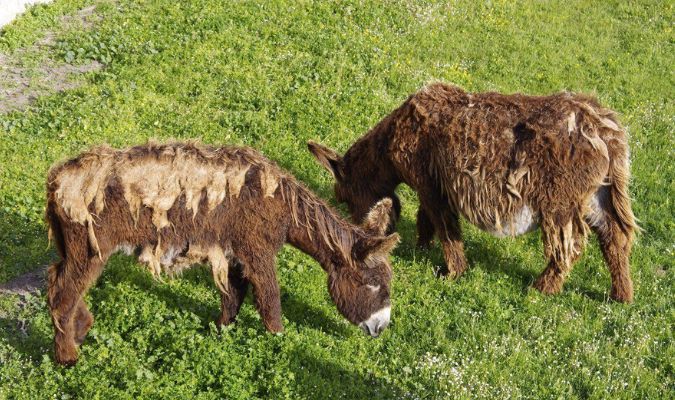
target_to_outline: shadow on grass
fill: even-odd
[[[567,288],[574,290],[578,293],[596,302],[601,303],[608,301],[608,295],[604,292],[599,291],[582,286],[574,288]]]
[[[117,262],[104,270],[104,276],[99,280],[113,286],[123,282],[127,282],[140,290],[155,296],[171,309],[191,312],[201,318],[204,329],[208,330],[209,323],[216,320],[220,314],[220,302],[218,294],[217,301],[212,302],[194,298],[183,293],[174,286],[154,280],[152,276],[139,267],[134,265],[131,256],[121,263]],[[282,286],[281,293],[282,313],[287,319],[298,325],[321,330],[335,336],[343,336],[347,335],[346,327],[339,324],[319,308],[308,304],[292,291]],[[210,271],[207,267],[197,266],[187,270],[179,277],[173,279],[185,281],[192,285],[208,289],[217,295],[218,291],[212,279]],[[106,291],[92,291],[90,303],[94,311],[97,302],[105,300],[110,293]],[[252,291],[250,285],[245,302],[254,303]],[[262,324],[259,320],[255,322]]]
[[[40,362],[43,354],[51,354],[52,347],[51,342],[52,338],[34,326],[35,319],[18,310],[27,307],[35,308],[41,312],[46,312],[45,296],[39,292],[44,289],[44,268],[47,263],[56,259],[55,250],[48,247],[46,228],[39,223],[35,223],[13,212],[11,207],[0,207],[0,296],[10,299],[10,310],[0,310],[0,338],[22,355],[31,359],[34,365]],[[16,317],[16,310],[20,316]]]
[[[26,358],[30,359],[33,365],[37,365],[41,362],[43,354],[48,354],[52,357],[52,337],[47,335],[34,327],[30,321],[16,318],[10,318],[0,317],[0,338],[15,350]]]
[[[490,273],[506,275],[517,281],[522,288],[523,292],[527,291],[546,266],[546,260],[542,257],[540,263],[533,269],[527,267],[527,261],[517,253],[506,254],[504,249],[497,245],[494,240],[475,240],[465,243],[465,255],[467,259],[469,269],[474,268],[478,265]],[[444,261],[438,240],[436,239],[429,250],[413,250],[417,239],[416,230],[416,221],[403,217],[397,224],[397,231],[402,235],[402,242],[399,249],[395,251],[397,255],[407,260],[413,260],[413,254],[429,258],[434,265],[444,265]],[[600,302],[605,301],[605,294],[585,286],[571,287],[568,281],[565,287],[576,291],[592,300]],[[529,233],[526,246],[542,246],[539,233]]]
[[[346,337],[348,334],[348,327],[337,322],[322,310],[308,304],[302,300],[294,293],[289,291],[284,292],[282,288],[282,313],[287,319],[298,325],[313,329],[318,329],[333,336],[340,337]]]
[[[95,316],[97,303],[108,300],[114,287],[122,283],[126,283],[138,290],[156,297],[170,309],[190,312],[198,316],[203,322],[204,329],[208,329],[209,322],[214,321],[219,315],[220,300],[211,302],[187,295],[168,282],[173,281],[185,281],[197,286],[207,286],[216,293],[216,288],[205,268],[201,267],[196,267],[189,269],[179,276],[174,278],[164,278],[165,282],[156,281],[143,267],[136,265],[133,257],[117,255],[112,257],[95,286],[102,290],[91,290],[89,294],[90,298],[88,302]]]
[[[503,250],[489,241],[480,241],[475,241],[465,242],[465,255],[469,264],[468,268],[475,268],[477,263],[492,273],[501,273],[515,278],[525,287],[532,283],[536,277],[531,270],[524,267],[525,263],[522,257],[512,254],[509,255],[503,254]],[[407,259],[412,255],[411,248],[414,247],[417,239],[416,232],[416,222],[407,218],[402,218],[397,225],[397,230],[401,233],[404,244],[400,256]],[[428,255],[434,264],[441,265],[445,263],[442,254],[438,240],[435,239],[429,250],[415,250],[417,254]],[[497,258],[498,262],[494,261]]]
[[[382,379],[371,375],[367,375],[357,372],[355,368],[351,370],[331,361],[318,358],[303,351],[296,351],[292,358],[297,361],[292,365],[299,397],[310,399],[399,399],[405,397],[405,391]]]

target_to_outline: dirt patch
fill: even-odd
[[[80,86],[84,82],[82,74],[100,69],[104,65],[92,59],[86,63],[76,65],[65,63],[50,56],[56,41],[57,32],[47,31],[42,39],[38,40],[34,45],[14,51],[13,54],[0,54],[0,115],[16,110],[22,110],[26,108],[36,99],[41,96],[63,91]],[[62,31],[66,31],[75,29],[86,30],[90,29],[101,19],[95,12],[97,6],[89,6],[72,15],[63,16],[60,20]]]
[[[35,294],[41,291],[46,286],[46,267],[42,267],[37,270],[22,275],[6,283],[0,284],[0,294],[26,295],[31,294]]]
[[[42,309],[44,303],[40,296],[42,291],[46,286],[46,275],[47,267],[43,266],[38,269],[20,276],[6,283],[0,284],[0,297],[4,296],[8,296],[12,298],[14,309],[10,311],[6,309],[0,309],[0,330],[4,329],[8,329],[8,334],[13,335],[18,335],[23,338],[28,337],[31,330],[27,319],[25,318],[27,310],[36,308],[36,304]],[[25,317],[9,317],[8,315],[17,313]]]
[[[92,5],[79,10],[76,14],[63,16],[61,19],[63,24],[79,25],[85,29],[91,29],[94,25],[97,22],[102,18],[94,12],[96,11],[96,5]]]

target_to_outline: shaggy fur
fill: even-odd
[[[119,250],[137,254],[155,276],[165,273],[172,275],[195,263],[209,263],[222,300],[222,311],[218,324],[228,324],[234,320],[249,285],[253,287],[256,306],[267,329],[275,333],[282,330],[280,296],[275,267],[275,256],[284,243],[289,243],[317,259],[328,274],[328,289],[340,312],[351,322],[359,324],[375,312],[389,305],[389,287],[391,272],[387,256],[398,241],[397,235],[383,236],[392,204],[388,199],[376,204],[364,229],[349,224],[301,184],[258,153],[248,148],[202,146],[194,143],[144,144],[123,151],[101,146],[50,169],[47,187],[47,221],[62,260],[48,268],[48,302],[55,330],[55,352],[58,363],[71,364],[77,360],[77,349],[94,321],[83,300],[84,293],[96,280],[109,256]]]
[[[447,266],[443,272],[452,276],[460,276],[466,267],[459,221],[460,216],[482,229],[499,236],[516,236],[541,226],[548,266],[533,285],[543,293],[557,293],[582,250],[590,226],[597,235],[612,278],[611,297],[622,302],[632,302],[633,292],[629,269],[629,257],[636,225],[628,193],[629,169],[629,153],[626,135],[614,112],[603,107],[593,98],[579,94],[561,93],[541,97],[492,93],[470,94],[455,86],[438,83],[426,87],[412,96],[351,147],[343,157],[323,146],[310,141],[309,150],[336,178],[335,192],[338,200],[348,204],[354,221],[361,221],[370,205],[383,196],[395,198],[394,189],[403,182],[418,192],[420,203],[417,221],[420,246],[427,246],[436,234],[442,245]]]

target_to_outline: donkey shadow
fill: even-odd
[[[546,266],[546,261],[543,255],[536,265],[532,266],[532,262],[527,260],[518,253],[507,254],[503,248],[494,240],[482,240],[478,237],[473,240],[465,241],[465,254],[469,268],[481,268],[490,273],[505,275],[518,282],[524,293],[530,290],[533,283]],[[428,259],[435,265],[441,265],[445,263],[438,240],[435,239],[429,249],[421,250],[415,247],[417,236],[416,221],[404,217],[397,223],[397,230],[402,237],[402,243],[395,251],[396,255],[411,262],[414,258],[424,257]],[[565,290],[572,290],[594,301],[602,302],[606,300],[605,294],[585,285],[572,286],[568,282],[565,286]],[[534,249],[542,247],[541,233],[537,230],[525,235],[525,245]],[[583,260],[578,260],[576,267],[580,266]],[[500,240],[510,240],[505,238]]]
[[[30,320],[13,317],[0,317],[0,338],[16,351],[22,355],[24,360],[29,360],[33,365],[37,365],[41,362],[43,354],[50,354],[52,348],[51,343],[51,338],[49,335],[38,328]]]
[[[400,388],[379,378],[372,376],[367,377],[357,372],[345,368],[333,362],[314,356],[303,350],[295,350],[291,358],[295,361],[291,365],[296,381],[299,398],[316,399],[326,399],[330,398],[345,399],[361,398],[374,399],[398,399],[412,397]]]
[[[525,260],[520,256],[511,254],[507,256],[499,246],[484,240],[471,240],[464,243],[464,249],[469,269],[481,267],[492,273],[502,273],[518,280],[522,286],[528,286],[536,278],[531,269],[525,268]],[[397,230],[402,237],[402,243],[395,252],[399,256],[407,260],[421,256],[428,259],[435,265],[444,265],[445,263],[439,241],[436,238],[428,249],[420,249],[416,247],[417,236],[416,221],[404,217],[397,223]]]
[[[295,293],[289,290],[284,291],[282,286],[282,313],[290,321],[299,326],[303,326],[312,329],[319,329],[323,332],[336,337],[345,337],[349,335],[348,328],[345,324],[341,324],[332,318],[319,308],[309,305],[304,301]]]
[[[154,296],[164,303],[168,308],[178,311],[186,311],[197,315],[202,321],[204,330],[208,330],[211,322],[216,320],[220,314],[220,302],[219,293],[212,279],[209,269],[204,266],[195,266],[183,272],[180,276],[172,279],[185,281],[195,286],[206,288],[214,293],[213,301],[194,298],[185,294],[168,284],[156,281],[152,276],[140,267],[133,265],[133,258],[125,256],[115,256],[128,258],[120,265],[116,265],[103,271],[104,276],[110,270],[108,274],[100,279],[108,284],[115,285],[122,282],[127,282],[139,290]],[[282,286],[281,291],[282,315],[294,324],[314,329],[318,329],[335,336],[346,336],[348,333],[345,326],[341,325],[319,308],[308,304],[296,293],[289,288]],[[105,300],[109,295],[108,291],[92,290],[90,295],[91,299],[90,303],[94,309],[94,316],[96,303]],[[250,285],[242,307],[247,306],[254,307],[252,289]],[[249,321],[238,317],[234,324],[248,324]],[[259,320],[252,320],[251,323],[262,324]]]
[[[129,284],[141,292],[146,293],[157,298],[169,308],[178,311],[185,311],[195,314],[203,321],[206,329],[208,322],[217,319],[220,301],[211,302],[186,295],[168,283],[174,280],[183,280],[199,286],[208,285],[207,274],[198,266],[187,270],[178,277],[162,278],[164,282],[155,279],[139,265],[135,265],[134,259],[128,256],[116,255],[111,258],[112,263],[105,268],[94,289],[89,291],[90,301],[88,301],[96,318],[96,305],[105,300],[113,294],[107,287],[113,287],[123,283]],[[215,284],[212,289],[216,292]]]
[[[39,363],[43,355],[51,352],[51,338],[35,324],[35,318],[43,318],[37,313],[46,311],[45,297],[41,292],[44,287],[45,264],[55,257],[55,251],[47,247],[47,233],[45,227],[13,212],[11,207],[0,207],[0,296],[11,299],[12,310],[0,310],[0,338],[34,364]],[[26,308],[38,310],[29,316],[24,312],[15,313],[14,311]]]

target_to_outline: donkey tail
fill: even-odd
[[[589,125],[596,130],[606,149],[605,155],[609,162],[607,175],[612,207],[616,215],[616,219],[622,230],[629,235],[635,230],[640,230],[632,210],[628,188],[630,177],[630,165],[628,141],[626,130],[619,122],[615,112],[600,105],[594,97],[577,94],[574,101],[587,115]],[[588,140],[595,140],[593,137]],[[595,142],[591,143],[595,146]]]
[[[641,230],[636,221],[631,205],[631,201],[628,188],[630,179],[630,165],[628,141],[626,130],[619,123],[613,111],[596,106],[594,107],[601,124],[601,136],[606,145],[608,150],[609,162],[608,174],[611,199],[611,203],[616,214],[617,221],[621,227],[625,232],[630,234],[635,230]]]
[[[636,219],[632,210],[630,196],[628,190],[628,186],[630,178],[628,147],[626,141],[614,141],[613,146],[617,151],[610,157],[610,161],[608,174],[610,179],[611,201],[614,209],[617,215],[617,218],[624,231],[640,230],[640,227],[636,224]]]

